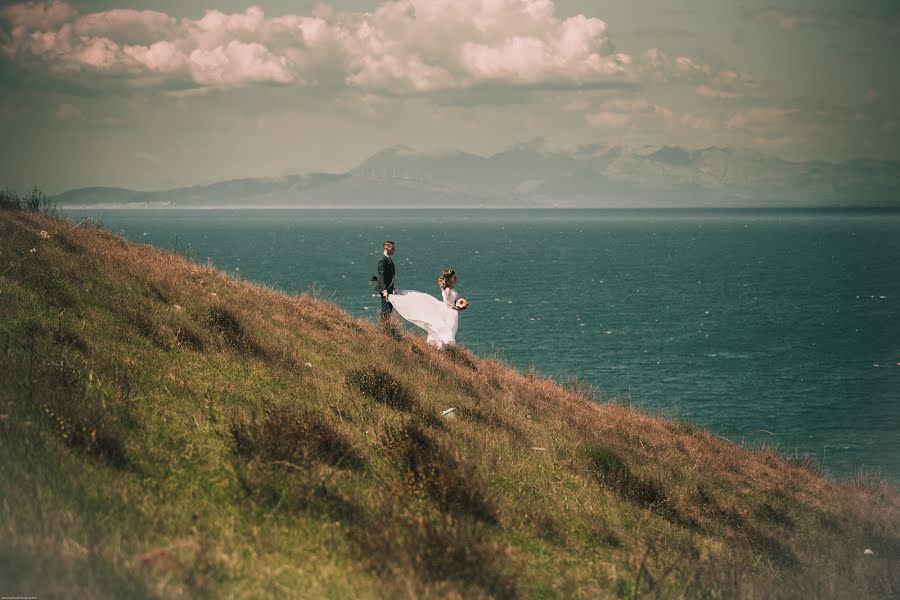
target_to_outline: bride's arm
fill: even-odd
[[[451,301],[451,288],[445,288],[441,290],[444,303],[448,306],[452,308],[454,303]]]

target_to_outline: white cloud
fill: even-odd
[[[655,107],[647,100],[643,98],[616,98],[605,101],[603,105],[609,109],[624,112],[636,112],[640,113],[653,111]]]
[[[683,126],[687,128],[693,129],[712,130],[718,128],[718,121],[713,118],[695,115],[688,113],[684,113],[679,117],[678,122]]]
[[[701,96],[712,98],[731,99],[739,97],[741,95],[736,93],[718,89],[716,89],[705,84],[702,84],[696,87],[696,93]]]
[[[134,83],[159,80],[159,75],[190,80],[195,84],[225,87],[261,82],[303,85],[336,83],[373,92],[425,92],[476,87],[480,84],[577,87],[630,81],[634,76],[631,56],[614,51],[605,21],[583,15],[558,18],[553,0],[387,0],[370,12],[339,11],[319,6],[311,16],[289,15],[268,18],[258,5],[234,14],[209,9],[200,19],[177,19],[159,11],[119,9],[80,15],[68,4],[55,0],[48,4],[28,3],[6,8],[3,13],[13,28],[3,46],[5,53],[22,66],[44,65],[50,73],[84,72],[117,76]]]
[[[124,44],[144,44],[151,43],[169,35],[177,29],[177,20],[167,14],[151,10],[140,11],[128,9],[114,9],[108,11],[91,14],[79,17],[71,24],[74,32],[77,36],[92,37],[105,37],[115,39]]]
[[[288,69],[286,57],[273,55],[267,48],[256,42],[248,43],[233,40],[225,46],[219,46],[211,50],[196,49],[189,56],[191,72],[194,81],[200,84],[223,85],[233,85],[249,82],[266,82],[290,83],[295,78]]]
[[[36,30],[50,29],[57,27],[77,16],[77,11],[66,3],[59,0],[53,0],[47,3],[31,1],[24,3],[10,6],[0,9],[0,15],[15,25],[29,29]]]
[[[109,70],[117,63],[119,50],[119,45],[107,38],[91,38],[88,42],[84,44],[74,53],[73,57],[75,61],[85,67],[90,67],[100,71]]]
[[[620,128],[630,124],[631,119],[628,115],[620,113],[608,111],[600,111],[595,113],[589,114],[585,117],[586,121],[591,125],[595,127]]]
[[[654,114],[662,119],[666,122],[670,124],[674,122],[676,118],[675,112],[671,109],[667,107],[656,105],[654,108]]]
[[[63,103],[58,105],[52,115],[55,120],[62,121],[84,121],[86,118],[82,111],[73,105],[67,103]]]
[[[827,14],[823,12],[807,11],[792,11],[771,8],[758,11],[754,14],[754,18],[760,22],[774,24],[784,31],[792,31],[801,26],[809,26],[824,25],[835,27],[839,25],[839,19],[834,15]]]
[[[781,136],[770,138],[762,137],[756,137],[751,140],[751,146],[758,147],[778,147],[794,145],[804,142],[804,138],[792,136]]]
[[[716,70],[711,65],[697,61],[687,56],[680,56],[673,58],[658,48],[651,48],[644,53],[641,59],[640,71],[650,80],[664,83],[681,81],[695,85],[695,91],[698,95],[709,98],[732,99],[743,95],[744,90],[756,85],[756,79],[749,73],[733,70]]]
[[[171,41],[160,41],[147,46],[126,46],[122,49],[124,54],[151,71],[164,73],[177,71],[185,65],[187,58]]]
[[[796,109],[773,107],[756,107],[748,110],[735,113],[725,124],[726,128],[733,129],[741,129],[749,126],[770,125],[781,124],[789,114],[796,112]]]

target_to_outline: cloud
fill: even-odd
[[[211,50],[195,49],[190,55],[189,59],[192,78],[195,83],[217,85],[235,85],[248,82],[266,82],[289,83],[294,80],[294,76],[290,71],[285,57],[275,55],[262,45],[255,42],[248,43],[232,40],[225,46],[218,46]]]
[[[896,35],[900,29],[900,14],[897,10],[895,2],[889,0],[885,2],[875,2],[848,4],[847,8],[795,10],[775,8],[768,8],[744,12],[758,22],[775,26],[785,32],[794,32],[802,28],[843,29],[850,27],[862,27],[874,31]]]
[[[631,119],[628,115],[620,113],[608,111],[600,111],[595,113],[589,114],[585,117],[586,121],[591,125],[595,127],[614,128],[619,128],[630,124]]]
[[[757,21],[776,25],[781,29],[785,31],[791,31],[796,29],[801,26],[812,25],[822,25],[827,24],[833,26],[837,26],[838,24],[835,17],[830,17],[823,14],[809,11],[789,11],[778,9],[770,8],[757,11],[752,15]]]
[[[757,86],[755,77],[748,73],[735,70],[719,70],[706,63],[700,62],[686,56],[671,57],[659,48],[651,48],[644,52],[641,58],[639,70],[648,80],[662,83],[681,82],[695,85],[696,94],[710,98],[735,98],[741,96],[744,90]]]
[[[739,97],[741,95],[734,92],[730,92],[725,90],[717,89],[705,84],[702,84],[696,87],[696,92],[698,95],[710,98],[714,98],[731,99]]]
[[[718,128],[718,121],[712,118],[685,113],[680,116],[678,121],[681,125],[687,128],[692,129],[712,130]]]
[[[177,30],[177,20],[167,14],[150,10],[140,11],[128,9],[116,9],[105,12],[95,13],[79,17],[72,22],[72,29],[75,35],[92,38],[103,37],[117,40],[120,44],[150,44],[163,38]]]
[[[603,106],[609,109],[624,112],[635,112],[639,113],[650,112],[654,111],[654,105],[650,103],[647,99],[641,98],[614,98],[604,101]]]
[[[48,3],[32,1],[6,7],[0,10],[0,15],[15,26],[35,30],[51,29],[69,21],[77,15],[77,11],[66,3],[59,0],[53,0]]]
[[[614,49],[604,20],[581,15],[559,18],[553,0],[387,0],[369,12],[339,11],[320,6],[312,15],[286,15],[270,18],[256,5],[239,14],[208,10],[200,19],[178,19],[159,11],[119,9],[80,15],[71,6],[59,0],[46,3],[28,2],[3,9],[2,15],[10,25],[1,50],[22,68],[44,67],[51,76],[66,77],[76,73],[112,78],[130,86],[167,81],[187,86],[232,87],[260,83],[305,86],[339,85],[377,93],[416,93],[471,89],[488,85],[574,89],[632,81],[635,74],[631,57]]]
[[[86,118],[82,111],[73,105],[64,103],[58,105],[52,115],[55,120],[62,121],[84,121]]]
[[[725,127],[729,129],[741,129],[749,126],[770,125],[782,124],[788,115],[797,112],[796,109],[775,107],[756,107],[748,110],[735,113],[725,124]]]

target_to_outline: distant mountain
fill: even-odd
[[[792,162],[753,151],[722,148],[687,149],[675,146],[629,148],[594,145],[567,151],[549,150],[542,142],[533,140],[486,157],[463,152],[423,153],[402,145],[381,150],[345,174],[312,173],[275,178],[242,179],[156,192],[141,192],[118,188],[86,188],[68,191],[53,198],[60,206],[277,207],[337,206],[342,207],[694,207],[711,206],[740,207],[769,206],[900,207],[900,161],[857,160],[835,163],[820,161]]]

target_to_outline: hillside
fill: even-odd
[[[351,318],[330,302],[307,295],[293,297],[234,278],[176,255],[133,243],[90,223],[74,224],[34,212],[0,209],[0,585],[4,595],[48,597],[557,598],[889,598],[900,592],[900,495],[876,477],[861,475],[843,483],[824,479],[810,460],[785,460],[768,448],[744,449],[688,424],[648,416],[618,402],[595,402],[590,389],[576,384],[563,386],[465,351],[435,352],[415,333]]]
[[[854,160],[835,163],[820,161],[792,162],[754,151],[723,148],[687,149],[675,146],[651,147],[587,146],[567,151],[549,148],[539,140],[516,145],[488,157],[463,152],[423,153],[401,145],[377,152],[346,173],[297,175],[268,179],[243,179],[165,191],[139,192],[114,188],[87,188],[68,191],[53,198],[61,206],[204,207],[435,207],[622,207],[868,207],[897,208],[900,200],[900,161]]]

